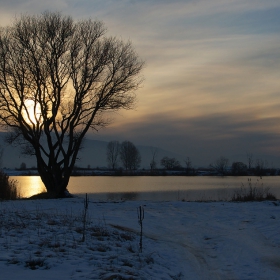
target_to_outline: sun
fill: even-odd
[[[41,119],[41,109],[39,104],[30,99],[24,101],[25,108],[23,112],[23,116],[26,122],[30,124],[34,124],[40,123]]]

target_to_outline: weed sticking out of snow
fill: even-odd
[[[277,200],[275,195],[270,192],[270,188],[268,187],[264,187],[262,182],[262,178],[260,177],[254,184],[251,179],[251,178],[248,179],[248,183],[247,188],[242,182],[240,189],[236,190],[232,196],[231,200],[234,201],[240,201],[244,202],[251,201],[263,201],[268,200],[275,201]]]

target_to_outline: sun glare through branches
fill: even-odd
[[[32,124],[36,125],[36,124],[41,122],[41,109],[39,104],[34,102],[34,101],[29,99],[24,102],[24,104],[23,117],[28,124]]]

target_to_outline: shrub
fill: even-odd
[[[233,201],[256,201],[273,200],[277,200],[276,196],[269,191],[269,188],[264,188],[262,183],[260,183],[258,179],[254,186],[251,181],[251,179],[248,179],[248,187],[246,188],[242,182],[242,184],[241,188],[239,190],[235,191],[231,199]]]
[[[25,262],[25,266],[33,270],[35,270],[39,268],[39,267],[43,267],[48,268],[46,265],[45,260],[43,259],[32,259],[30,258],[29,260]]]
[[[19,197],[17,189],[17,182],[14,180],[10,180],[8,175],[6,174],[1,170],[0,171],[0,199],[5,200],[13,200],[18,198]]]

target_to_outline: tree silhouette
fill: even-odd
[[[139,151],[132,142],[128,141],[124,141],[121,143],[120,150],[120,158],[125,169],[128,170],[135,170],[139,168],[141,161],[141,156]]]
[[[107,159],[108,167],[113,169],[114,170],[116,169],[118,162],[119,158],[120,144],[118,141],[110,141],[107,145]]]
[[[87,20],[76,22],[69,16],[63,16],[59,13],[47,12],[37,16],[29,16],[25,15],[15,20],[11,26],[0,29],[0,120],[2,125],[6,126],[9,130],[8,142],[22,145],[24,153],[36,156],[38,172],[49,194],[53,196],[63,196],[68,184],[83,139],[90,128],[96,130],[108,124],[106,116],[106,111],[115,111],[122,108],[131,110],[135,97],[135,92],[142,81],[139,75],[144,63],[139,59],[130,42],[124,42],[115,38],[105,36],[105,28],[102,22],[98,21]]]
[[[166,170],[170,170],[179,169],[181,168],[180,162],[175,158],[171,158],[164,156],[161,160],[161,164]]]
[[[152,154],[152,158],[150,162],[150,167],[151,171],[155,170],[156,168],[157,163],[156,162],[157,149],[156,148],[152,148],[151,150]]]
[[[223,156],[219,157],[213,164],[209,165],[216,170],[216,172],[222,175],[224,175],[228,172],[227,167],[228,169],[229,159]]]
[[[242,162],[233,162],[232,165],[231,169],[232,175],[238,175],[236,176],[243,175],[247,175],[248,171],[247,165]]]

